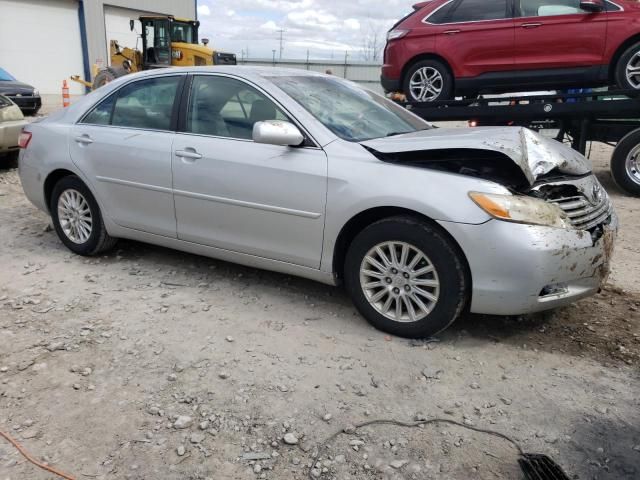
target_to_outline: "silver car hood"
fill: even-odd
[[[562,173],[573,175],[582,175],[591,172],[591,162],[582,155],[564,144],[544,137],[528,129],[519,127],[483,127],[479,128],[439,128],[361,142],[366,148],[385,154],[454,149],[474,149],[499,152],[507,156],[520,168],[532,186],[538,177],[546,174],[555,169]]]

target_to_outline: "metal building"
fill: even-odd
[[[163,14],[192,19],[196,18],[196,0],[0,0],[0,66],[18,79],[34,86],[43,94],[60,94],[62,81],[74,73],[89,78],[93,63],[108,64],[108,48],[111,39],[117,39],[121,45],[135,47],[138,40],[137,34],[130,31],[129,20],[144,14]],[[83,88],[77,84],[71,84],[71,94],[83,93]]]

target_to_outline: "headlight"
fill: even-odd
[[[37,97],[35,96],[39,96],[39,91],[36,89],[34,89],[32,93],[32,96]]]
[[[469,195],[472,200],[487,213],[496,219],[519,223],[547,226],[558,228],[570,229],[574,228],[565,212],[558,206],[535,198],[519,196],[470,192]]]
[[[387,41],[388,41],[401,38],[408,34],[410,30],[400,29],[395,29],[390,31],[389,31],[387,35]]]

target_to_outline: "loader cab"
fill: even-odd
[[[199,21],[180,20],[170,17],[139,17],[142,26],[143,58],[144,69],[165,67],[172,65],[179,65],[183,59],[183,50],[192,50],[198,43],[198,33]],[[172,44],[181,44],[178,49],[172,48]]]
[[[140,20],[142,25],[143,61],[145,68],[150,68],[165,67],[171,65],[171,51],[170,20],[167,18],[151,18],[141,17]]]

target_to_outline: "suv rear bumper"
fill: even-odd
[[[401,83],[400,79],[393,79],[387,77],[383,74],[381,77],[381,84],[385,92],[397,92],[401,91]]]

